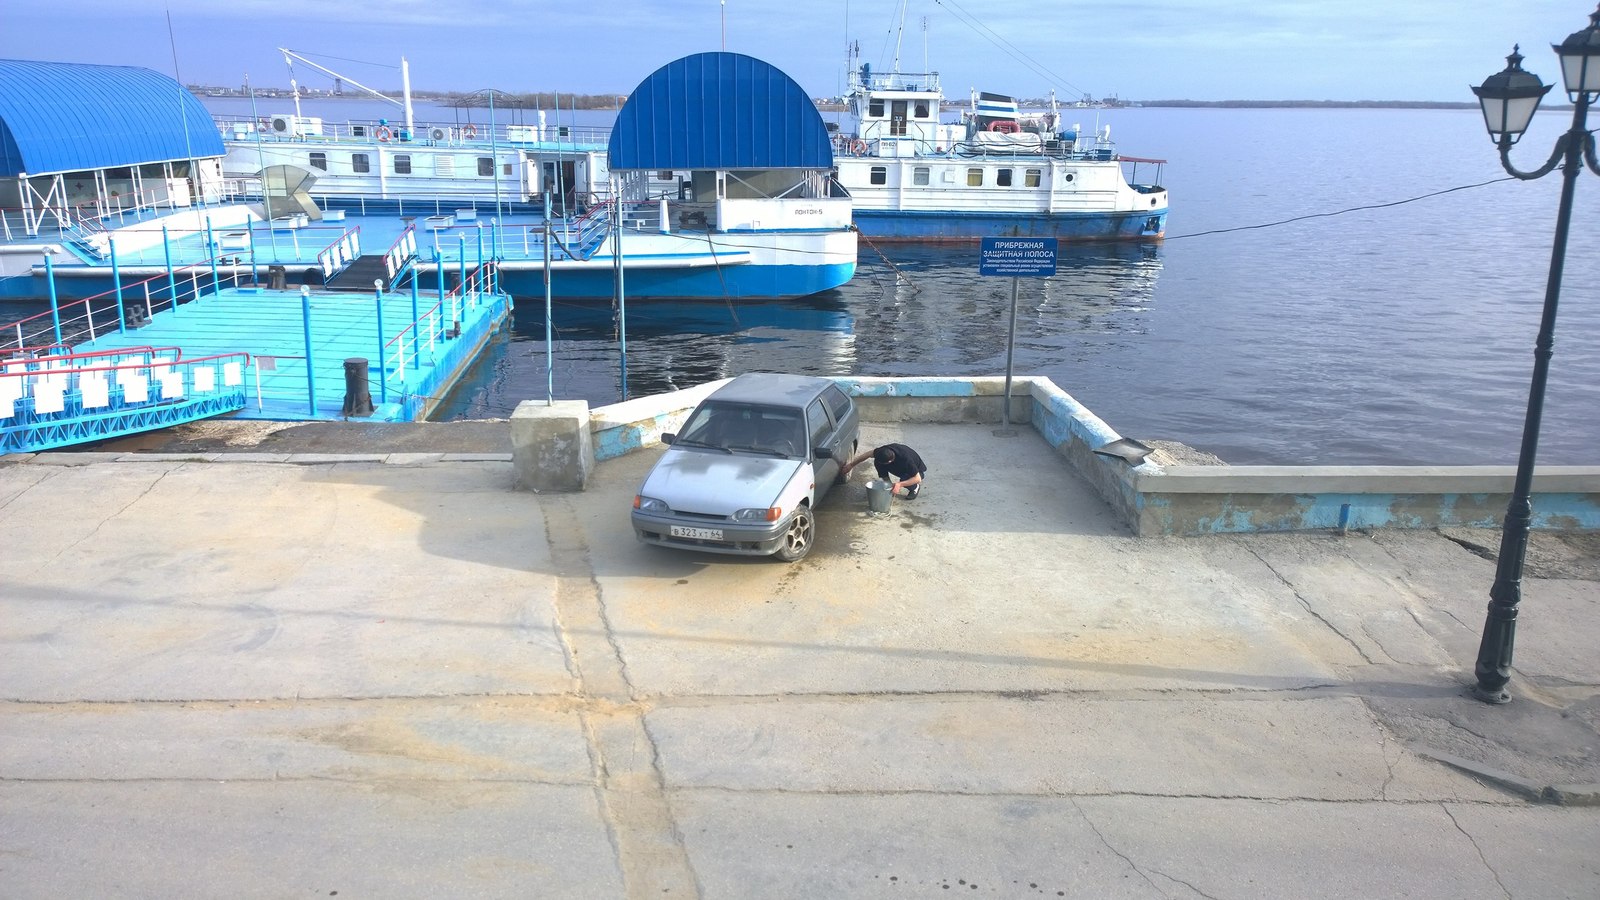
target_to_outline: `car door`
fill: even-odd
[[[806,417],[814,479],[818,497],[824,494],[841,468],[837,458],[839,454],[839,431],[822,399],[818,396],[807,405]],[[819,447],[829,452],[826,457],[818,454]]]

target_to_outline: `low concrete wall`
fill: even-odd
[[[662,433],[678,431],[689,414],[700,401],[729,380],[722,379],[693,387],[661,394],[652,395],[598,408],[592,412],[590,422],[596,461],[619,457],[643,448],[659,445]]]
[[[591,418],[587,401],[556,401],[552,404],[535,401],[522,401],[510,419],[513,454],[514,488],[539,492],[578,492],[584,490],[595,463],[590,427]]]
[[[1509,501],[1516,471],[1511,467],[1376,467],[1176,466],[1163,468],[1149,463],[1129,472],[1137,506],[1131,522],[1138,534],[1196,535],[1208,533],[1290,531],[1338,528],[1374,528],[1499,527]],[[1535,471],[1533,528],[1556,530],[1600,530],[1600,467],[1544,467]]]
[[[1264,532],[1351,528],[1498,527],[1508,503],[1514,472],[1510,467],[1366,467],[1162,466],[1149,459],[1136,466],[1093,451],[1122,437],[1048,378],[1024,377],[1012,380],[1011,422],[1033,427],[1138,535],[1198,535],[1225,532]],[[875,423],[1001,424],[1005,383],[1002,377],[950,378],[841,377],[833,379],[856,399],[863,421]],[[678,430],[695,406],[724,380],[599,408],[564,427],[584,430],[595,460],[606,460],[659,444],[661,434]],[[1600,530],[1600,468],[1596,467],[1543,467],[1534,478],[1534,528],[1557,530]],[[514,458],[522,487],[524,466],[537,466],[531,455],[534,445],[519,443],[513,416]],[[563,475],[543,482],[578,486],[558,489],[581,490],[587,471],[578,479]]]
[[[940,377],[857,377],[833,379],[848,393],[856,398],[862,421],[876,423],[911,422],[933,424],[1001,423],[1003,415],[1005,379],[1001,377],[948,378]],[[1011,413],[1011,422],[1018,424],[1027,424],[1033,411],[1029,401],[1032,379],[1013,379]]]

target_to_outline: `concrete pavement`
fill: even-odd
[[[1592,542],[1539,535],[1520,622],[1513,704],[1490,708],[1464,696],[1493,570],[1469,534],[1387,532],[1135,539],[1034,432],[1000,439],[986,426],[868,425],[862,441],[904,440],[924,453],[931,478],[922,496],[878,518],[866,512],[863,472],[822,504],[818,550],[798,565],[658,551],[634,542],[625,511],[656,451],[601,463],[584,495],[513,493],[510,463],[489,455],[236,456],[214,461],[54,453],[0,468],[0,895],[39,896],[881,897],[912,896],[1226,897],[1412,896],[1590,897],[1600,893],[1600,808],[1529,802],[1528,792],[1581,801],[1600,779],[1600,584]]]

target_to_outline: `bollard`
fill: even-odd
[[[270,290],[286,290],[287,274],[285,266],[279,265],[268,265],[268,285]]]
[[[342,416],[346,418],[357,417],[370,417],[374,411],[369,384],[369,361],[364,358],[349,358],[344,361],[345,385],[345,392],[342,410]]]

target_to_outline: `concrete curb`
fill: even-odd
[[[1442,763],[1530,801],[1567,806],[1600,806],[1600,784],[1560,785],[1542,785],[1534,781],[1455,755],[1423,747],[1417,747],[1413,750],[1420,756]]]

